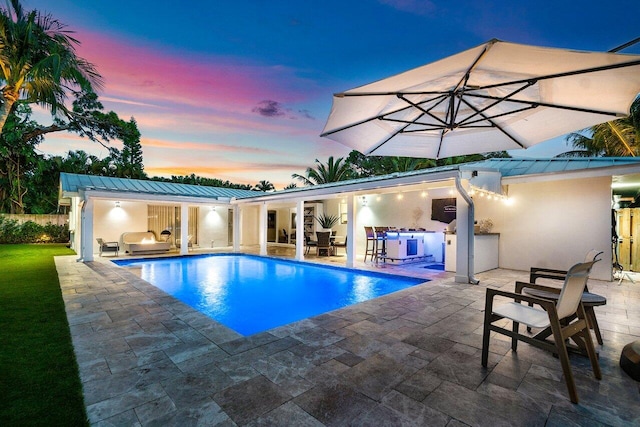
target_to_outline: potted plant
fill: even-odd
[[[317,217],[315,217],[316,220],[323,229],[327,231],[331,231],[332,227],[339,222],[339,217],[336,215],[328,215],[322,214]]]

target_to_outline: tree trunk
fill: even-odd
[[[2,105],[0,105],[0,136],[5,124],[8,117],[15,103],[19,97],[19,93],[15,93],[10,87],[5,87],[0,93]]]
[[[22,179],[19,160],[15,161],[8,159],[7,164],[7,176],[9,183],[10,214],[22,214],[25,212],[23,200],[24,195],[27,193],[27,188],[23,188]]]

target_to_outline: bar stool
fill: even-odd
[[[376,254],[376,248],[377,250],[376,244],[377,242],[375,233],[373,227],[365,226],[366,242],[366,247],[365,251],[364,262],[365,262],[368,255],[372,258],[373,261]]]
[[[377,264],[379,258],[386,256],[386,233],[390,228],[385,226],[381,226],[379,227],[374,227],[375,239],[376,237],[375,244],[375,261]]]

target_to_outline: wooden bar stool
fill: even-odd
[[[377,248],[376,245],[377,242],[375,233],[373,227],[365,226],[366,242],[366,246],[364,260],[365,263],[368,255],[369,255],[372,261],[374,260]]]

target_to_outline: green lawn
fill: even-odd
[[[57,425],[72,426],[87,425],[81,385],[53,257],[59,255],[70,255],[74,253],[63,245],[0,245],[0,265],[2,269],[0,276],[0,426],[44,425],[51,426]]]

